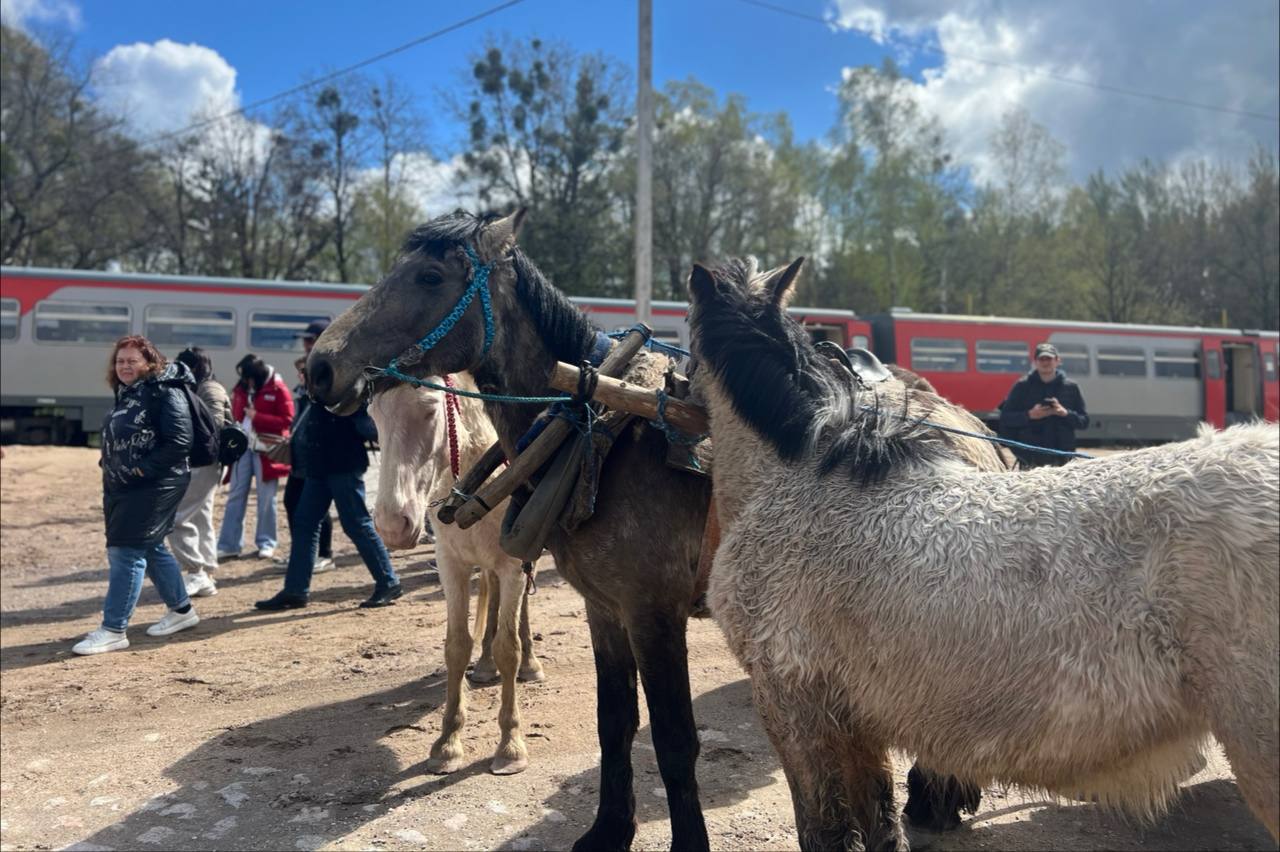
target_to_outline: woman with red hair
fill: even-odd
[[[102,624],[71,649],[77,654],[92,655],[129,647],[126,629],[140,594],[144,575],[149,576],[170,611],[145,631],[152,636],[167,636],[194,626],[199,620],[187,594],[180,566],[166,547],[163,539],[173,529],[176,510],[190,480],[188,457],[193,437],[192,416],[182,385],[194,382],[190,371],[184,364],[169,364],[148,339],[137,335],[121,338],[114,347],[106,378],[115,393],[116,405],[103,424],[101,454],[109,579]]]

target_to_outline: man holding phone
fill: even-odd
[[[1021,442],[1062,451],[1074,451],[1076,447],[1075,430],[1087,428],[1089,421],[1082,395],[1077,384],[1066,377],[1060,368],[1060,358],[1055,346],[1049,343],[1036,345],[1033,370],[1016,382],[1001,407],[999,435]],[[1015,448],[1015,453],[1025,467],[1065,464],[1069,457]]]

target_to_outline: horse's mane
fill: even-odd
[[[912,396],[904,393],[902,411],[886,411],[877,392],[860,391],[855,382],[842,375],[815,348],[807,332],[753,280],[755,265],[735,258],[711,272],[716,281],[717,298],[695,302],[695,315],[699,328],[697,353],[722,383],[737,414],[759,433],[784,460],[793,461],[816,447],[820,449],[819,471],[823,476],[846,465],[852,477],[867,482],[882,480],[894,466],[905,462],[937,458],[944,454],[945,445],[918,422],[921,415],[908,416],[906,407]]]
[[[530,259],[517,246],[511,253],[516,276],[516,297],[530,316],[544,344],[557,360],[576,364],[589,352],[594,340],[594,331],[590,323],[578,308],[546,279]],[[456,246],[467,245],[474,247],[483,229],[499,217],[492,215],[476,215],[460,209],[419,226],[407,237],[401,251],[406,254],[420,252],[438,254]]]

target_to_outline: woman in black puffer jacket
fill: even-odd
[[[182,384],[194,384],[190,370],[183,364],[169,364],[144,336],[127,336],[117,341],[108,370],[108,382],[116,393],[116,405],[105,421],[102,432],[102,466],[109,579],[102,626],[72,648],[76,654],[96,654],[129,647],[125,631],[140,594],[144,574],[150,577],[170,611],[146,631],[150,636],[166,636],[199,623],[186,591],[180,566],[165,546],[164,538],[173,528],[176,509],[190,481],[188,457],[193,437],[192,415]]]

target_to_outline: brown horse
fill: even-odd
[[[694,772],[699,745],[693,717],[686,653],[686,622],[693,607],[695,574],[710,491],[709,480],[666,466],[667,440],[657,429],[642,425],[623,431],[604,463],[594,516],[568,535],[557,527],[546,544],[561,574],[583,595],[597,667],[597,715],[602,757],[599,806],[594,823],[575,849],[627,849],[636,831],[630,750],[638,724],[637,673],[644,686],[659,766],[667,794],[674,848],[693,850],[709,848]],[[309,358],[310,391],[323,403],[341,412],[356,407],[369,389],[370,371],[400,356],[401,368],[416,376],[470,371],[483,392],[526,396],[548,396],[548,378],[556,361],[578,364],[588,356],[596,341],[594,330],[575,305],[547,282],[514,242],[523,213],[493,222],[458,212],[426,223],[411,235],[396,266],[322,335]],[[486,408],[510,459],[539,410],[527,404],[488,402]],[[413,344],[453,312],[456,322],[429,351],[420,353]],[[487,293],[476,298],[478,276],[487,276]],[[455,308],[468,291],[474,299],[458,313]],[[663,359],[643,353],[660,373]],[[484,305],[490,299],[492,323],[486,323]]]

